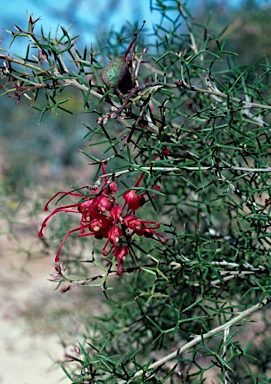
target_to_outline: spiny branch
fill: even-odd
[[[267,305],[271,302],[271,297],[269,297],[249,308],[241,312],[236,316],[227,322],[215,328],[204,334],[199,335],[195,336],[192,340],[181,347],[152,364],[147,367],[147,372],[152,371],[169,361],[179,356],[183,353],[188,350],[192,347],[200,342],[226,330],[235,325],[255,312],[263,307]],[[134,374],[132,380],[139,377],[143,375],[144,370],[140,370]],[[128,381],[128,383],[132,383],[132,381]]]

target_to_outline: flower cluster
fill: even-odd
[[[125,192],[122,195],[124,201],[123,206],[119,204],[118,200],[115,196],[118,187],[114,181],[110,182],[106,176],[101,187],[84,187],[78,191],[64,192],[59,192],[51,198],[43,209],[48,212],[48,204],[59,195],[67,195],[79,197],[80,201],[74,204],[59,207],[54,209],[43,222],[39,233],[39,237],[43,237],[43,231],[49,219],[55,214],[59,212],[65,212],[79,214],[81,215],[80,225],[77,227],[68,231],[60,245],[55,258],[55,262],[59,262],[61,250],[65,242],[70,235],[75,232],[79,232],[78,237],[94,236],[97,239],[106,239],[102,249],[102,255],[106,256],[112,253],[118,259],[117,274],[122,275],[124,268],[124,261],[130,250],[132,236],[136,235],[154,239],[162,243],[166,243],[168,241],[166,237],[156,231],[161,226],[158,222],[142,220],[137,217],[135,212],[147,202],[150,198],[146,197],[147,191],[138,194],[136,189],[142,181],[144,174],[142,174],[132,189]],[[85,188],[89,189],[92,193],[84,194],[80,191]],[[152,191],[160,191],[160,186],[153,186]],[[105,174],[104,166],[102,163],[102,172]],[[156,194],[154,192],[152,199]]]

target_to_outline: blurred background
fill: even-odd
[[[59,368],[51,370],[52,362],[63,357],[62,350],[63,338],[59,338],[59,330],[73,330],[76,335],[84,307],[84,293],[81,298],[78,291],[63,295],[54,290],[55,286],[47,281],[51,272],[53,256],[47,257],[37,239],[37,231],[43,206],[50,196],[60,189],[68,190],[71,184],[84,185],[91,182],[92,174],[88,161],[81,152],[85,147],[87,142],[84,138],[87,130],[81,122],[89,122],[90,116],[85,114],[74,90],[68,90],[66,96],[70,99],[66,107],[72,111],[72,115],[60,110],[56,116],[53,111],[45,113],[40,122],[40,112],[30,106],[31,102],[25,98],[17,105],[15,99],[4,96],[0,98],[0,197],[1,201],[0,224],[1,241],[0,246],[0,275],[2,283],[0,287],[0,299],[3,304],[0,314],[0,359],[3,363],[0,369],[0,384],[13,384],[19,377],[22,384],[42,383],[51,384],[64,376]],[[106,57],[106,36],[112,31],[120,32],[125,24],[132,25],[137,22],[139,27],[145,19],[146,23],[143,31],[144,44],[153,43],[155,39],[153,30],[160,22],[161,15],[156,10],[156,0],[139,0],[135,1],[121,0],[68,0],[61,2],[46,0],[41,5],[31,0],[13,0],[1,8],[0,53],[23,55],[26,47],[17,40],[10,46],[11,36],[7,31],[16,32],[15,26],[27,29],[27,14],[40,19],[36,27],[38,32],[42,26],[45,34],[54,33],[60,25],[67,29],[72,24],[71,35],[81,35],[76,41],[77,49],[83,51],[84,47],[91,45]],[[240,54],[236,59],[240,65],[253,63],[263,57],[271,58],[270,36],[271,32],[271,1],[249,0],[196,0],[187,2],[188,7],[199,23],[206,24],[215,36],[224,29],[224,36],[228,38],[227,50]],[[176,18],[175,10],[164,18]],[[0,94],[4,94],[4,88],[0,89]],[[97,290],[97,298],[102,293]],[[71,314],[76,306],[76,314]]]
[[[47,112],[39,124],[40,112],[28,106],[30,102],[24,98],[19,105],[14,104],[16,100],[8,97],[2,97],[0,104],[1,112],[0,133],[1,137],[0,152],[2,175],[5,180],[5,187],[14,191],[22,191],[24,187],[34,179],[36,183],[47,182],[47,177],[52,178],[70,179],[69,175],[75,167],[81,168],[85,163],[83,157],[78,151],[84,147],[83,137],[86,132],[81,123],[84,118],[82,108],[74,94],[66,94],[70,99],[68,107],[75,115],[71,115],[61,111],[57,117],[53,112]],[[41,25],[46,35],[50,32],[53,36],[60,25],[67,29],[72,25],[71,32],[73,36],[79,35],[76,44],[77,49],[82,52],[85,46],[89,49],[91,45],[106,57],[106,38],[111,31],[120,32],[125,24],[132,25],[137,22],[139,27],[145,19],[146,23],[144,30],[144,41],[146,45],[155,41],[153,30],[160,22],[161,16],[156,10],[156,0],[139,0],[135,2],[124,0],[104,0],[99,2],[91,0],[69,0],[60,3],[52,0],[48,0],[39,5],[31,0],[23,1],[15,0],[6,3],[1,12],[0,46],[10,54],[24,55],[26,48],[26,40],[15,39],[14,43],[10,46],[11,36],[6,30],[16,32],[16,26],[27,29],[27,15],[33,15],[34,20],[40,18],[35,31],[40,31]],[[236,60],[241,64],[249,64],[264,56],[269,57],[271,52],[270,39],[270,30],[271,2],[266,0],[201,0],[187,2],[189,8],[199,23],[207,24],[214,35],[218,35],[224,29],[224,37],[228,38],[227,49],[239,54]],[[176,10],[169,15],[164,18],[176,18]]]

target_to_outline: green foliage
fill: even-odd
[[[34,108],[42,90],[46,93],[47,105],[40,109],[41,117],[49,110],[69,110],[60,94],[68,87],[80,89],[83,109],[98,119],[84,124],[89,147],[84,153],[92,163],[99,164],[106,159],[108,176],[115,180],[125,190],[135,184],[141,173],[145,173],[144,185],[137,186],[137,190],[150,192],[154,185],[161,184],[161,193],[140,211],[142,218],[161,222],[169,242],[165,245],[140,237],[133,241],[134,255],[127,257],[122,277],[112,277],[111,267],[116,261],[101,257],[100,243],[95,242],[95,256],[66,249],[66,269],[59,277],[59,282],[69,282],[70,286],[101,286],[108,299],[108,312],[95,319],[91,318],[79,346],[68,358],[77,364],[70,370],[66,361],[62,368],[72,383],[201,383],[219,379],[226,383],[268,382],[270,375],[270,340],[269,321],[265,307],[271,298],[270,261],[270,203],[269,190],[271,165],[269,160],[270,150],[270,64],[266,58],[255,65],[245,66],[236,64],[236,53],[228,49],[228,41],[222,37],[212,38],[207,25],[198,25],[183,2],[177,1],[157,1],[156,8],[162,15],[161,24],[154,27],[155,42],[148,43],[148,50],[137,46],[133,61],[137,84],[123,98],[102,83],[101,74],[103,68],[101,55],[94,50],[77,52],[74,38],[62,27],[60,37],[33,34],[36,21],[29,17],[29,30],[12,33],[14,39],[20,36],[30,40],[25,57],[11,57],[1,53],[3,64],[2,89],[19,100],[24,96],[32,99]],[[264,329],[259,337],[248,317],[255,312],[255,321]],[[100,272],[93,277],[91,267],[97,267]],[[170,18],[172,9],[176,18]],[[165,21],[171,21],[166,30]]]

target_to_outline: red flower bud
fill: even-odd
[[[111,208],[112,204],[112,203],[107,196],[100,196],[95,199],[96,201],[96,207],[97,211],[103,212],[107,211]]]
[[[112,194],[114,194],[117,190],[117,184],[115,182],[111,182],[109,185],[109,189]]]
[[[122,220],[121,213],[122,215],[122,209],[124,209],[120,206],[116,206],[112,207],[110,211],[110,215],[112,218],[114,222],[115,225],[117,222],[121,222]]]
[[[116,248],[114,252],[114,256],[118,259],[117,271],[117,275],[122,275],[124,269],[124,265],[125,259],[129,252],[129,251],[128,247],[122,246],[117,248]]]
[[[118,243],[120,238],[123,236],[123,232],[119,227],[115,226],[114,226],[108,230],[108,238],[102,250],[102,254],[105,256],[106,256],[111,252],[113,248],[116,249]],[[107,250],[108,244],[111,243],[112,243],[112,245],[108,251]]]
[[[126,192],[122,195],[130,210],[135,211],[142,206],[145,202],[145,200],[143,194],[139,195],[137,195],[135,190],[131,190]]]

